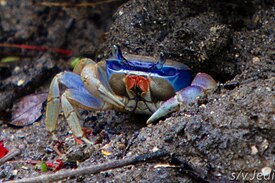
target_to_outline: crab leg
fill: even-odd
[[[59,92],[58,81],[61,75],[59,74],[55,76],[50,85],[47,102],[46,113],[46,130],[53,134],[53,138],[56,140],[54,133],[56,129],[58,118],[60,107],[60,96]]]
[[[158,110],[154,112],[152,116],[147,120],[147,124],[149,124],[158,119],[168,114],[169,113],[179,110],[180,106],[189,104],[195,101],[199,96],[203,96],[207,93],[214,91],[216,87],[216,83],[212,77],[207,74],[203,73],[198,73],[192,82],[190,86],[178,91],[174,97],[169,99],[163,103],[161,105]]]
[[[53,138],[56,139],[54,135],[57,125],[58,117],[60,110],[60,99],[59,82],[60,82],[69,88],[78,89],[76,90],[84,91],[85,89],[80,77],[80,76],[77,75],[69,72],[64,72],[57,74],[52,81],[50,85],[48,97],[47,101],[46,114],[46,130],[53,134]]]
[[[81,138],[82,140],[88,144],[92,144],[84,135],[84,133],[79,122],[79,120],[77,116],[77,113],[74,108],[68,100],[66,95],[67,93],[66,91],[61,97],[61,103],[64,114],[67,122],[68,122],[69,126],[73,133],[77,138]]]
[[[88,139],[83,138],[83,133],[81,128],[79,124],[79,121],[77,117],[77,111],[74,110],[73,106],[80,107],[84,109],[91,110],[104,110],[108,108],[112,108],[113,106],[106,102],[100,100],[93,96],[86,90],[82,80],[80,76],[71,72],[63,72],[56,75],[52,81],[50,87],[49,91],[47,108],[46,113],[46,128],[49,132],[53,134],[53,138],[56,140],[54,133],[56,129],[60,107],[59,83],[61,83],[70,89],[65,91],[61,98],[61,104],[67,120],[71,129],[76,136],[82,138],[84,142],[91,143],[86,140]]]

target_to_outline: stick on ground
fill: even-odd
[[[9,154],[7,154],[2,158],[0,158],[0,165],[4,164],[4,163],[13,158],[21,153],[21,151],[19,149],[15,148],[11,149],[8,153]]]
[[[25,178],[20,180],[8,181],[7,183],[24,183],[45,182],[49,182],[56,181],[71,177],[76,177],[82,175],[93,174],[108,170],[117,168],[129,165],[137,164],[137,163],[155,159],[168,156],[169,155],[168,151],[160,150],[155,152],[141,155],[139,155],[127,158],[113,161],[97,165],[93,165],[88,167],[81,168],[73,170],[66,170],[51,174],[47,174],[31,178]]]

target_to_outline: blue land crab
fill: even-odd
[[[46,115],[46,129],[50,132],[54,134],[57,124],[60,106],[60,100],[59,83],[63,84],[67,89],[61,96],[61,107],[68,123],[74,135],[87,143],[91,143],[84,135],[83,131],[79,123],[76,107],[88,110],[101,110],[114,109],[118,110],[152,115],[146,122],[150,123],[171,112],[178,110],[180,105],[184,105],[195,101],[197,97],[212,91],[216,88],[216,83],[212,77],[204,73],[198,73],[192,81],[192,71],[184,64],[165,59],[164,55],[162,52],[157,62],[153,57],[130,55],[123,56],[118,46],[114,45],[111,57],[105,61],[97,63],[90,59],[83,59],[77,64],[72,72],[62,72],[56,75],[51,83],[47,102]]]

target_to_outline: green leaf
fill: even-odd
[[[74,58],[70,59],[70,64],[72,68],[74,68],[78,62],[83,58],[81,57],[72,57]]]
[[[46,163],[44,161],[40,161],[42,162],[40,163],[38,168],[43,172],[47,172],[48,171],[48,167]]]
[[[5,57],[0,60],[0,62],[5,63],[17,61],[19,60],[19,57],[13,56],[7,56],[9,57]]]

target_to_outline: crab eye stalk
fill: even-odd
[[[112,48],[112,56],[115,58],[120,59],[118,60],[122,59],[122,53],[118,45],[113,45]]]
[[[112,56],[118,60],[122,63],[127,63],[127,61],[123,56],[119,46],[117,45],[113,45],[112,50]]]
[[[162,52],[160,52],[159,59],[155,66],[157,69],[162,69],[163,66],[166,61],[165,54]]]

